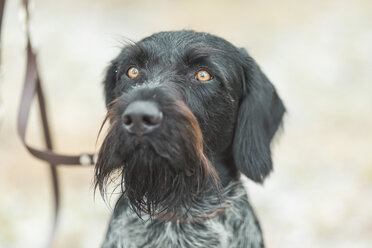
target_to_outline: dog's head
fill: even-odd
[[[136,43],[124,47],[118,57],[112,61],[108,69],[104,83],[106,102],[108,110],[107,118],[110,122],[110,128],[100,150],[96,167],[96,186],[104,193],[106,184],[111,181],[113,175],[121,176],[120,184],[135,211],[144,210],[151,214],[169,209],[176,211],[179,206],[187,205],[193,197],[202,194],[213,186],[218,187],[222,171],[240,171],[256,182],[262,182],[272,169],[270,143],[282,119],[284,107],[273,86],[250,56],[243,50],[237,48],[225,40],[209,34],[190,31],[157,33]],[[225,163],[217,168],[215,164],[222,159]]]

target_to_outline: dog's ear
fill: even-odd
[[[104,85],[104,89],[105,97],[106,107],[116,98],[115,95],[115,90],[117,79],[117,62],[114,60],[113,62],[112,60],[106,70],[106,73],[105,78],[103,83]]]
[[[235,163],[238,169],[249,178],[256,182],[263,183],[264,179],[272,170],[272,161],[271,156],[270,143],[274,135],[281,123],[285,108],[274,87],[255,62],[247,53],[244,49],[241,50],[242,60],[242,65],[241,69],[243,94],[240,103],[234,137],[233,148],[233,154]]]

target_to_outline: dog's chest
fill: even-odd
[[[228,248],[263,247],[263,243],[261,231],[255,215],[250,206],[246,195],[241,192],[232,199],[229,200],[230,207],[221,215],[212,219],[197,223],[185,223],[178,221],[165,223],[160,220],[156,220],[144,222],[128,208],[127,208],[119,215],[111,220],[108,232],[102,247],[145,248],[157,248],[161,247],[168,248]]]
[[[112,223],[112,230],[106,238],[104,247],[146,248],[165,247],[173,248],[184,247],[206,248],[219,247],[229,247],[228,242],[231,238],[231,232],[228,232],[222,223],[214,222],[216,221],[200,224],[190,224],[175,222],[162,223],[154,220],[152,223],[144,223],[133,218],[118,219]]]

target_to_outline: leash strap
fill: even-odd
[[[63,164],[66,165],[93,165],[95,157],[93,154],[82,154],[77,156],[69,155],[64,155],[53,152],[52,142],[50,132],[50,130],[47,119],[46,106],[44,95],[37,70],[36,57],[32,50],[30,40],[27,41],[27,66],[24,84],[19,111],[17,127],[18,127],[18,133],[24,145],[31,154],[40,159],[45,161],[54,166]],[[45,142],[47,148],[44,150],[37,149],[27,144],[26,139],[26,131],[31,105],[31,103],[36,95],[38,99]]]
[[[18,127],[18,133],[24,145],[30,153],[36,157],[49,163],[55,166],[58,165],[94,165],[95,156],[92,154],[83,153],[79,155],[65,155],[54,152],[52,146],[50,131],[47,119],[46,104],[37,67],[36,55],[33,51],[31,43],[28,25],[29,17],[28,0],[23,0],[24,7],[26,12],[27,54],[27,58],[26,73],[24,83],[19,111],[17,127]],[[26,139],[26,131],[31,105],[32,101],[36,95],[38,98],[39,106],[45,139],[46,145],[46,150],[41,150],[37,149],[27,144]]]
[[[60,203],[60,195],[57,169],[57,165],[93,165],[95,162],[95,155],[85,153],[78,155],[65,155],[54,152],[53,149],[51,134],[48,122],[45,98],[43,92],[40,78],[38,72],[36,55],[33,51],[31,43],[29,28],[29,17],[28,0],[22,0],[26,15],[27,57],[26,73],[22,93],[17,124],[17,130],[23,144],[32,155],[48,163],[51,175],[54,198],[54,212],[52,228],[48,237],[48,242],[46,247],[51,247],[55,236],[58,222]],[[43,130],[43,132],[46,149],[43,150],[37,149],[27,144],[26,139],[26,132],[32,100],[37,96]],[[0,0],[0,35],[1,33],[1,23],[4,11],[5,0]]]
[[[53,152],[52,143],[49,126],[47,121],[46,104],[37,68],[36,60],[36,56],[32,50],[30,39],[28,36],[27,47],[27,66],[24,84],[19,111],[18,120],[18,133],[22,142],[29,152],[36,157],[49,163],[54,166],[63,164],[66,165],[90,165],[94,164],[95,156],[92,154],[88,154],[84,153],[76,156],[70,155],[64,155]],[[37,149],[27,144],[26,139],[26,131],[31,105],[32,101],[37,94],[45,141],[47,149],[43,150]]]
[[[23,0],[24,7],[26,11],[27,33],[27,57],[26,74],[22,94],[18,118],[18,132],[24,145],[29,151],[33,155],[38,158],[56,166],[61,164],[68,165],[93,165],[95,158],[93,154],[88,154],[84,153],[79,155],[64,155],[53,152],[50,132],[48,122],[47,120],[46,105],[40,78],[38,72],[36,60],[36,54],[34,53],[32,48],[28,26],[29,15],[28,6],[28,0]],[[27,144],[26,139],[26,131],[31,105],[33,99],[37,94],[43,127],[43,128],[47,149],[41,150],[34,148]]]

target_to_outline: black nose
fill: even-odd
[[[162,113],[154,102],[146,101],[136,101],[131,103],[124,112],[122,116],[123,123],[124,127],[128,132],[133,133],[140,136],[147,133],[151,132],[160,125],[163,117]]]

